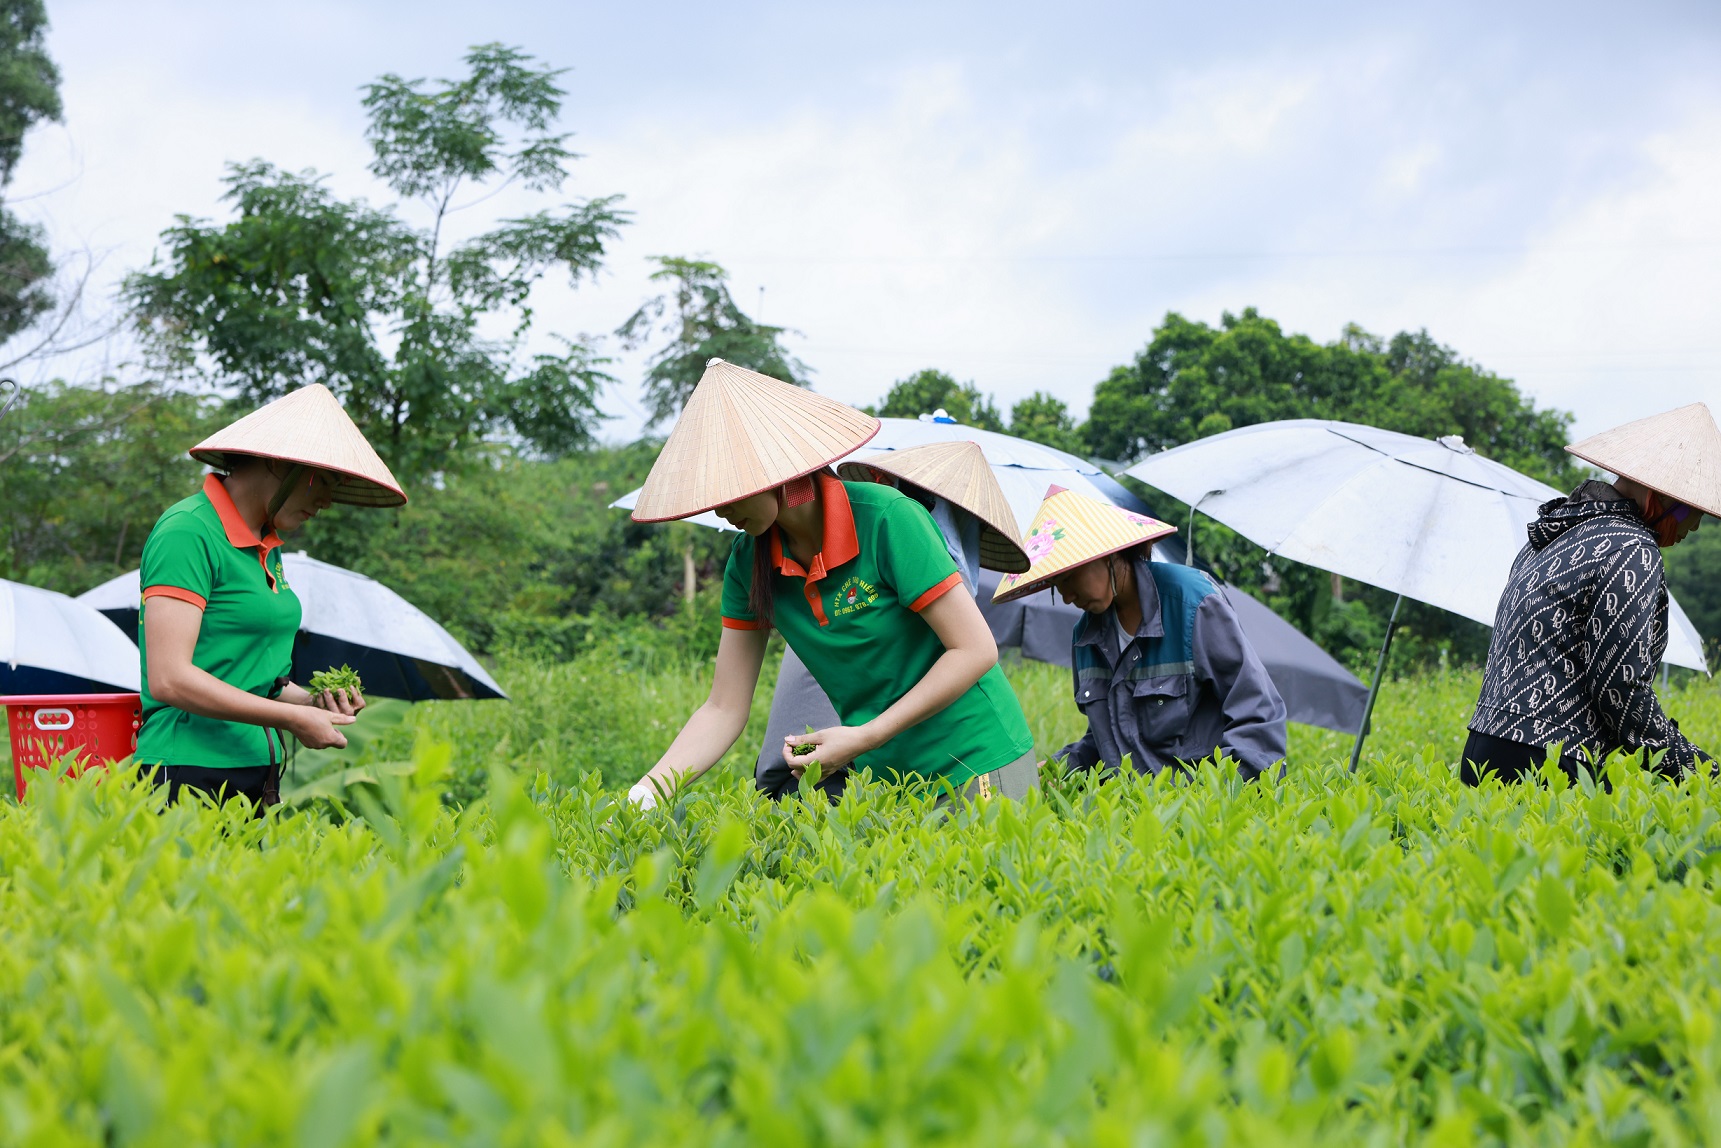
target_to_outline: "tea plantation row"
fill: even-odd
[[[866,784],[838,805],[760,802],[738,771],[651,815],[620,806],[601,780],[497,768],[487,798],[455,811],[443,799],[456,758],[504,757],[497,741],[420,747],[413,770],[264,821],[189,807],[169,809],[125,776],[34,787],[28,804],[0,806],[0,1136],[6,1144],[829,1143],[1704,1143],[1721,1137],[1720,785],[1702,779],[1672,787],[1615,764],[1611,794],[1592,786],[1464,790],[1427,736],[1456,737],[1447,714],[1463,681],[1397,684],[1362,773],[1305,730],[1283,782],[1245,787],[1211,769],[1187,783],[1058,784],[1029,799],[938,812],[924,796]],[[1678,692],[1671,707],[1701,741],[1721,733],[1721,705],[1706,684]],[[414,714],[401,730],[455,719],[492,721],[479,706]]]

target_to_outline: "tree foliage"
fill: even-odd
[[[1721,662],[1721,521],[1710,516],[1699,529],[1676,546],[1663,552],[1665,567],[1670,589],[1702,637],[1712,670]]]
[[[216,402],[149,383],[109,387],[83,387],[52,383],[24,391],[18,404],[0,422],[0,501],[7,509],[0,517],[0,577],[75,594],[137,566],[149,531],[166,506],[195,491],[201,467],[187,456],[187,448],[212,430],[219,419]]]
[[[659,256],[651,281],[666,284],[669,290],[645,302],[616,332],[631,350],[662,340],[662,346],[651,356],[644,382],[651,426],[674,419],[685,405],[713,357],[798,386],[807,386],[811,370],[784,347],[783,340],[789,329],[761,324],[743,313],[729,292],[727,272],[715,262]]]
[[[1458,434],[1482,454],[1565,489],[1576,482],[1580,471],[1563,451],[1572,417],[1566,412],[1537,408],[1512,382],[1469,362],[1424,332],[1399,334],[1386,341],[1353,325],[1334,343],[1321,344],[1303,335],[1286,335],[1276,322],[1249,308],[1238,314],[1225,313],[1218,328],[1170,312],[1132,364],[1115,368],[1097,387],[1085,433],[1089,448],[1104,458],[1130,459],[1236,427],[1274,420],[1311,417],[1352,421],[1425,437]]]
[[[21,156],[27,132],[40,122],[58,120],[62,114],[58,69],[46,51],[47,18],[44,0],[0,0],[0,190],[9,185]],[[0,342],[24,330],[52,308],[55,300],[51,285],[54,266],[47,247],[45,230],[26,222],[4,207],[0,207]]]
[[[1009,434],[1079,455],[1086,454],[1086,445],[1076,424],[1065,403],[1048,392],[1036,391],[1028,397],[1016,403],[1011,410]]]
[[[441,468],[461,447],[491,432],[512,435],[532,450],[553,455],[587,444],[600,415],[596,396],[609,378],[591,342],[559,335],[559,352],[525,352],[534,326],[531,291],[547,274],[560,269],[575,284],[594,275],[627,216],[617,196],[566,201],[454,243],[444,233],[460,192],[517,183],[535,192],[559,192],[574,156],[553,128],[564,95],[552,71],[517,50],[490,43],[468,52],[466,78],[431,82],[385,75],[365,90],[374,173],[399,199],[385,208],[335,196],[315,172],[291,173],[260,160],[230,166],[225,182],[235,218],[221,225],[184,216],[162,236],[165,249],[149,270],[129,277],[124,294],[158,364],[231,392],[246,404],[263,403],[311,381],[327,384],[390,464],[408,478]],[[429,226],[408,224],[401,209],[410,204],[429,212]]]
[[[875,416],[913,418],[943,410],[956,422],[1002,433],[1006,426],[990,396],[983,396],[972,382],[960,383],[951,375],[936,369],[924,369],[894,383],[880,404],[866,409]]]

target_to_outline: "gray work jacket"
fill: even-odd
[[[1251,780],[1284,760],[1287,742],[1287,710],[1222,591],[1200,571],[1186,566],[1136,560],[1134,570],[1143,621],[1132,640],[1120,651],[1115,606],[1102,615],[1087,615],[1075,624],[1072,638],[1075,700],[1088,719],[1088,733],[1059,752],[1068,769],[1120,769],[1126,754],[1138,773],[1158,772],[1171,765],[1202,760],[1218,752],[1234,761],[1241,776]]]

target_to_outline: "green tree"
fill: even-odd
[[[44,0],[0,0],[0,190],[9,185],[21,156],[27,131],[40,122],[58,120],[62,114],[58,70],[46,51],[45,37],[48,25]],[[0,206],[0,342],[10,338],[32,325],[55,305],[51,281],[54,269],[42,227],[21,220],[7,208]]]
[[[138,566],[147,534],[166,506],[196,491],[201,467],[187,456],[187,448],[218,425],[217,403],[210,398],[169,391],[155,383],[85,388],[56,382],[24,390],[18,403],[0,423],[0,501],[7,509],[0,517],[0,577],[74,594]]]
[[[1705,650],[1713,670],[1721,659],[1721,521],[1710,516],[1696,532],[1676,546],[1663,552],[1669,587],[1704,640]]]
[[[590,442],[605,362],[585,340],[559,336],[559,353],[524,352],[534,322],[531,289],[556,268],[576,283],[594,274],[627,215],[616,196],[564,202],[455,243],[443,235],[459,194],[514,184],[542,194],[560,191],[573,156],[554,127],[564,94],[553,71],[517,50],[491,43],[469,51],[465,78],[430,82],[387,74],[364,90],[373,173],[400,198],[386,208],[334,196],[315,173],[289,173],[262,161],[231,165],[225,180],[236,218],[220,225],[183,216],[163,236],[165,250],[149,270],[129,277],[124,291],[149,350],[164,367],[231,392],[247,405],[268,401],[310,381],[327,383],[385,458],[406,480],[446,466],[452,453],[487,433],[510,435],[537,452],[556,454]],[[411,226],[402,216],[407,204],[428,211],[429,226]]]
[[[1571,418],[1568,412],[1537,408],[1511,381],[1468,362],[1424,332],[1401,333],[1385,341],[1352,325],[1332,344],[1320,344],[1301,334],[1286,335],[1276,323],[1248,307],[1240,315],[1224,314],[1218,328],[1170,312],[1132,364],[1115,368],[1098,386],[1084,433],[1090,449],[1103,457],[1129,459],[1236,427],[1274,420],[1309,417],[1354,421],[1430,438],[1457,433],[1483,454],[1564,489],[1576,483],[1580,472],[1563,450]]]
[[[1080,454],[1085,453],[1086,445],[1065,403],[1047,392],[1037,391],[1012,406],[1009,432],[1015,436],[1042,443],[1071,453]]]
[[[875,416],[916,418],[923,414],[932,414],[941,409],[958,423],[1000,432],[1005,430],[1004,422],[990,396],[982,396],[973,383],[960,383],[947,373],[934,369],[923,369],[893,384],[880,405],[866,409]]]
[[[617,331],[625,346],[633,350],[663,338],[665,344],[650,358],[645,384],[652,425],[673,419],[686,404],[712,357],[800,386],[807,386],[811,371],[785,348],[782,341],[789,329],[762,324],[743,314],[730,293],[727,272],[714,262],[659,256],[651,281],[670,285],[668,291],[645,302]]]

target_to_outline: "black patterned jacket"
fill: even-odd
[[[1515,561],[1498,609],[1481,693],[1469,729],[1540,748],[1559,740],[1573,757],[1586,750],[1601,755],[1616,749],[1666,751],[1659,769],[1673,776],[1693,768],[1700,753],[1662,710],[1653,690],[1654,677],[1668,642],[1668,600],[1661,554],[1655,537],[1632,502],[1606,483],[1590,480],[1567,497],[1547,502],[1528,528],[1529,542]]]

